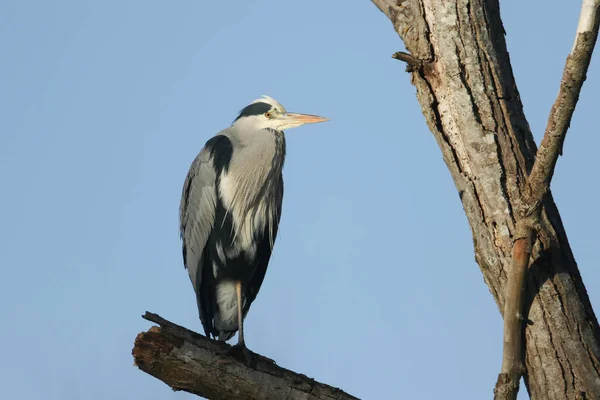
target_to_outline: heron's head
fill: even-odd
[[[238,125],[258,130],[268,128],[280,131],[287,129],[294,128],[309,123],[314,123],[327,121],[328,119],[320,116],[287,112],[285,108],[274,99],[268,96],[264,96],[254,101],[240,111],[239,116],[234,120],[233,125]]]

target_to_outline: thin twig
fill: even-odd
[[[582,8],[573,49],[567,58],[557,98],[551,110],[543,139],[536,155],[536,159],[528,180],[528,190],[524,199],[524,206],[517,224],[517,233],[513,249],[513,261],[508,276],[507,289],[504,310],[504,343],[502,367],[494,392],[496,399],[516,399],[519,387],[519,381],[525,370],[522,341],[524,324],[522,312],[523,308],[526,273],[535,239],[535,226],[539,225],[543,199],[548,191],[558,157],[562,152],[562,147],[589,65],[598,34],[600,19],[600,0],[583,0]]]

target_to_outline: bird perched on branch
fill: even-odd
[[[184,183],[180,208],[180,231],[183,243],[183,258],[196,294],[200,318],[206,335],[226,341],[239,331],[237,347],[246,352],[243,329],[243,321],[262,284],[276,237],[281,214],[283,191],[282,171],[285,155],[285,143],[284,130],[310,123],[324,122],[328,119],[319,116],[287,112],[283,106],[267,95],[244,107],[230,127],[220,132],[208,141],[193,162]]]

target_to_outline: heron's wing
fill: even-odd
[[[273,220],[270,221],[271,227],[267,226],[263,235],[258,244],[257,251],[257,261],[256,268],[249,282],[245,291],[245,298],[243,310],[243,316],[248,312],[251,304],[255,299],[259,291],[264,279],[272,252],[278,230],[282,208],[283,192],[284,188],[283,184],[283,180],[280,176],[273,205],[274,209]]]
[[[180,209],[180,231],[182,242],[183,259],[196,293],[200,315],[205,331],[212,326],[212,306],[206,297],[210,293],[202,293],[202,281],[206,271],[203,258],[207,241],[213,228],[215,216],[216,192],[216,173],[213,163],[213,152],[211,147],[207,144],[192,163],[183,187]]]

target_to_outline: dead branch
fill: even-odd
[[[544,196],[548,191],[558,157],[562,152],[562,147],[589,65],[598,34],[600,19],[600,0],[583,0],[582,8],[573,49],[567,58],[557,98],[551,110],[544,136],[536,155],[535,161],[528,179],[528,192],[525,197],[520,221],[517,222],[517,234],[513,249],[513,264],[508,276],[506,299],[504,311],[504,342],[502,368],[494,390],[496,400],[516,399],[519,387],[519,381],[525,370],[523,359],[524,350],[522,346],[523,328],[523,309],[525,286],[525,278],[531,255],[536,227],[541,225],[540,217]]]
[[[406,63],[406,71],[409,72],[417,71],[423,67],[424,63],[410,54],[402,51],[398,51],[392,55],[392,58],[402,61]]]
[[[402,61],[403,61],[410,65],[414,67],[421,67],[421,66],[423,62],[419,60],[410,54],[405,52],[399,51],[392,55],[392,58]]]
[[[142,318],[157,323],[159,327],[153,326],[149,331],[138,334],[132,352],[136,367],[164,382],[175,390],[181,390],[215,400],[236,399],[275,400],[283,399],[298,400],[354,400],[358,399],[341,390],[318,382],[306,376],[278,366],[267,358],[257,355],[257,363],[252,368],[223,352],[232,347],[225,343],[212,340],[166,320],[155,314],[147,312]]]

